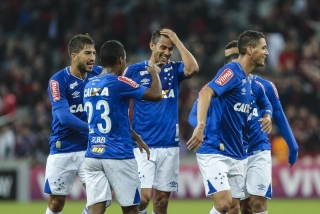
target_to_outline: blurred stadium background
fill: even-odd
[[[179,99],[179,106],[181,149],[181,165],[179,185],[179,192],[172,196],[178,200],[195,199],[195,206],[205,201],[203,185],[195,160],[195,154],[186,150],[185,142],[190,138],[192,130],[187,121],[189,112],[201,87],[212,78],[217,70],[223,63],[223,52],[225,44],[234,39],[244,30],[251,29],[262,31],[266,36],[270,54],[265,67],[257,69],[255,73],[274,82],[277,88],[285,112],[300,148],[299,160],[290,171],[286,166],[288,149],[275,124],[270,135],[273,159],[273,184],[274,198],[270,204],[270,210],[277,210],[275,203],[282,198],[291,199],[291,205],[280,202],[287,208],[297,203],[298,198],[302,206],[313,210],[297,211],[293,213],[320,213],[317,208],[308,205],[320,196],[320,57],[320,2],[316,0],[199,0],[195,1],[191,0],[89,0],[0,0],[0,195],[0,213],[2,213],[1,207],[9,206],[17,208],[16,204],[8,201],[28,202],[26,204],[38,204],[33,201],[43,201],[40,213],[44,213],[46,196],[41,193],[44,177],[44,167],[49,150],[48,141],[50,135],[51,109],[47,93],[47,86],[50,76],[70,63],[67,53],[67,43],[72,36],[78,33],[89,33],[97,43],[97,51],[106,40],[116,39],[122,42],[126,48],[128,64],[150,58],[149,42],[152,31],[161,27],[168,27],[175,31],[179,37],[196,58],[200,67],[200,73],[193,78],[182,83]],[[85,199],[85,191],[77,182],[69,199],[75,201]],[[175,50],[172,60],[180,60],[179,55]],[[279,208],[277,213],[288,213]],[[99,54],[95,63],[99,64]],[[83,209],[80,203],[79,212]]]

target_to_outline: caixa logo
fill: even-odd
[[[234,105],[234,110],[238,112],[249,113],[250,105],[251,104],[237,103]]]
[[[85,112],[84,111],[84,109],[83,104],[78,104],[80,105],[71,105],[69,108],[71,113]]]

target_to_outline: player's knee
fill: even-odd
[[[233,204],[228,212],[228,214],[238,214],[240,210],[240,205],[238,204],[234,205]]]
[[[265,199],[261,197],[262,198],[258,197],[260,198],[256,198],[250,199],[251,205],[252,210],[255,212],[261,212],[266,211],[266,199]]]
[[[142,195],[141,198],[139,209],[141,210],[145,210],[148,206],[149,203],[151,199],[151,196],[150,196],[146,194],[147,195]]]
[[[65,198],[63,197],[53,197],[55,198],[51,198],[49,202],[49,209],[54,212],[61,212],[64,206],[65,202]]]
[[[223,201],[219,201],[218,203],[215,203],[215,209],[221,213],[227,213],[231,208],[231,203],[221,200]]]

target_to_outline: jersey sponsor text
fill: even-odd
[[[228,68],[224,70],[221,74],[215,81],[218,85],[222,86],[226,84],[234,75],[233,71],[229,68]]]
[[[51,80],[50,83],[50,88],[51,94],[53,98],[53,101],[56,102],[58,100],[60,100],[60,95],[59,86],[59,82],[54,80]]]

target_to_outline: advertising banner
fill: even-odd
[[[288,198],[320,198],[320,164],[314,164],[296,164],[290,169],[285,165],[273,165],[273,197]],[[201,174],[196,164],[183,164],[180,166],[179,179],[179,191],[172,194],[172,198],[184,199],[185,198],[199,199],[205,197],[204,188]],[[47,199],[48,196],[43,193],[43,188],[45,176],[45,167],[39,167],[37,168],[32,168],[30,174],[31,188],[30,192],[31,196],[31,200],[40,200]],[[85,190],[80,181],[76,178],[71,194],[69,198],[74,200],[85,199]]]

